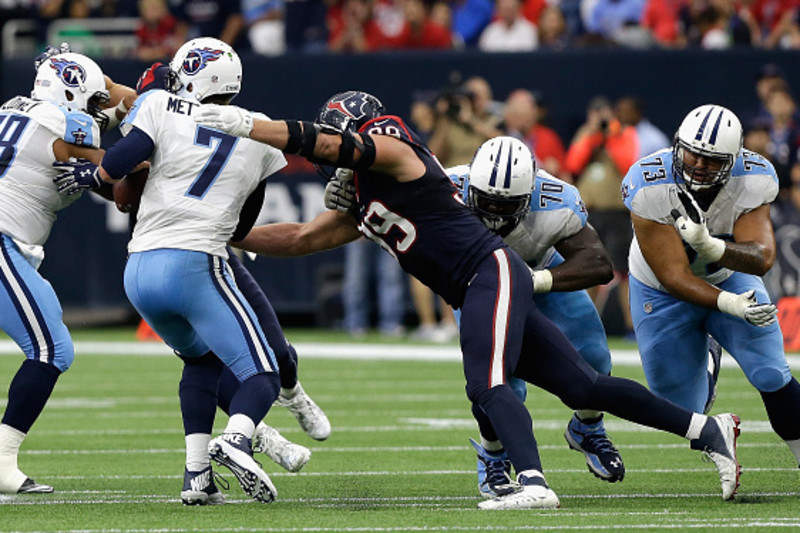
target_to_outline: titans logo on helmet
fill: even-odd
[[[189,75],[195,75],[204,68],[205,68],[208,62],[215,61],[223,54],[223,50],[216,50],[208,48],[203,48],[201,49],[191,49],[188,53],[182,64],[182,70]]]
[[[57,71],[57,76],[60,77],[65,84],[70,87],[79,87],[86,79],[86,73],[83,67],[74,61],[68,61],[63,59],[51,58],[50,63],[51,68]]]

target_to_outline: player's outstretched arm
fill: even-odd
[[[414,180],[422,176],[425,170],[424,164],[408,144],[387,135],[373,135],[332,132],[312,123],[293,120],[256,120],[250,112],[235,106],[206,104],[192,109],[192,118],[199,123],[235,136],[244,137],[267,144],[288,153],[302,156],[312,161],[343,168],[358,170],[368,169],[387,174],[401,182]]]
[[[607,252],[595,230],[588,224],[575,234],[556,243],[555,248],[566,259],[563,263],[551,269],[551,273],[553,278],[552,291],[572,291],[585,289],[597,285],[605,284],[613,280],[613,267]]]
[[[322,213],[308,223],[278,223],[253,227],[245,238],[240,241],[231,243],[235,247],[262,255],[278,257],[297,257],[336,248],[359,238],[360,234],[357,229],[355,220],[351,215],[338,211],[330,210]]]

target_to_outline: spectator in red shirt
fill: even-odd
[[[168,10],[165,0],[139,0],[139,6],[140,20],[135,32],[137,39],[136,57],[141,60],[149,62],[171,58],[175,52],[178,44],[176,34],[176,19]]]
[[[404,27],[398,36],[388,41],[389,47],[399,49],[449,49],[453,47],[453,38],[449,29],[434,21],[430,16],[430,8],[424,0],[401,0],[400,3],[403,9],[405,20]]]
[[[386,42],[386,37],[373,16],[373,10],[374,0],[345,0],[340,4],[332,7],[328,13],[328,24],[329,30],[328,49],[333,52],[366,52],[380,49]]]
[[[507,97],[504,113],[504,127],[506,134],[520,138],[528,144],[536,159],[538,166],[557,177],[564,177],[565,148],[558,134],[550,128],[539,123],[539,111],[536,100],[531,91],[524,89],[516,89]]]

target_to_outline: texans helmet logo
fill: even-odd
[[[79,87],[86,81],[86,72],[82,66],[75,62],[63,59],[51,58],[50,63],[51,68],[57,71],[57,76],[62,80],[64,84],[70,87]]]
[[[350,91],[345,93],[339,98],[329,101],[326,106],[328,110],[337,111],[352,119],[357,119],[363,116],[365,113],[363,109],[367,102],[362,93],[354,91]]]
[[[182,64],[182,71],[189,75],[194,75],[203,70],[210,61],[215,61],[224,54],[222,50],[216,50],[208,48],[203,48],[201,49],[191,49],[188,53]]]

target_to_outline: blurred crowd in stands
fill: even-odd
[[[490,52],[530,51],[539,49],[558,50],[577,47],[682,48],[724,49],[736,46],[790,49],[800,48],[800,0],[0,0],[0,24],[10,19],[33,19],[38,43],[44,45],[49,25],[55,20],[68,21],[69,36],[90,34],[98,28],[97,19],[128,18],[133,22],[137,45],[131,53],[146,61],[169,58],[179,42],[198,35],[215,36],[233,45],[238,51],[274,55],[287,51],[357,53],[404,49],[478,49]]]

